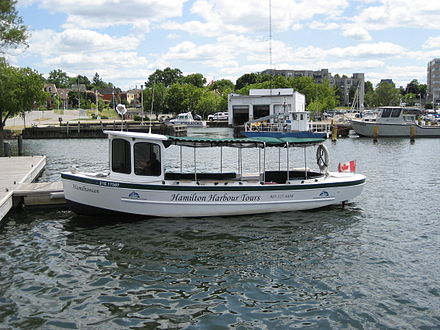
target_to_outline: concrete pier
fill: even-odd
[[[4,218],[14,205],[13,198],[13,191],[21,184],[33,182],[41,173],[43,171],[46,164],[46,156],[25,156],[23,157],[0,157],[0,224],[2,224]]]

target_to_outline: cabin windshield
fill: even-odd
[[[390,117],[392,109],[388,108],[384,109],[383,108],[381,116],[382,118],[386,118]]]
[[[112,139],[112,161],[111,165],[112,167],[112,171],[118,173],[131,174],[131,164],[130,143],[123,139]]]
[[[161,157],[160,146],[157,144],[146,142],[138,142],[134,144],[134,160],[135,166],[134,171],[136,175],[149,176],[161,176]]]
[[[391,113],[391,117],[393,118],[397,118],[400,117],[401,111],[401,109],[397,108],[398,109],[393,109]]]

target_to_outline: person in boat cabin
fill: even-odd
[[[144,142],[136,143],[134,148],[135,154],[135,175],[154,176],[160,176],[161,172],[160,151],[160,147],[155,144]]]

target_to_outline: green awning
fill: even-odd
[[[194,137],[180,137],[168,136],[168,140],[164,141],[165,146],[167,147],[172,144],[174,145],[192,147],[218,147],[223,146],[239,148],[266,147],[287,147],[285,146],[294,147],[319,144],[326,140],[322,138],[296,138],[292,137],[282,138],[266,137],[244,138],[216,138]]]

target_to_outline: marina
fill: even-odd
[[[435,328],[439,326],[440,290],[437,281],[440,265],[435,256],[440,246],[438,223],[435,211],[440,201],[437,192],[439,180],[434,177],[428,180],[425,172],[437,173],[440,169],[434,151],[440,147],[439,139],[418,139],[412,142],[405,138],[372,139],[351,137],[334,142],[324,141],[332,157],[328,168],[335,171],[338,160],[356,159],[359,170],[369,178],[362,193],[343,208],[335,206],[314,210],[227,217],[188,217],[183,221],[178,217],[131,219],[126,217],[80,216],[64,208],[44,209],[24,208],[8,214],[6,223],[1,231],[0,258],[4,261],[0,278],[1,310],[4,325],[19,328],[119,328],[151,326],[161,328],[240,327],[281,328],[296,327],[333,328]],[[46,154],[46,167],[38,182],[60,182],[60,171],[76,163],[87,171],[106,171],[108,167],[108,141],[104,139],[24,140],[24,154]],[[191,136],[216,138],[233,136],[232,130],[224,128],[209,129],[195,128],[189,131]],[[237,152],[224,152],[224,172],[237,171]],[[207,149],[208,155],[200,159],[199,170],[206,171],[219,156]],[[278,152],[267,152],[268,169],[278,170]],[[169,169],[180,169],[179,152],[168,154]],[[184,166],[191,167],[193,152],[184,152]],[[389,179],[390,163],[399,175]],[[251,158],[246,167],[258,166],[257,160]]]

